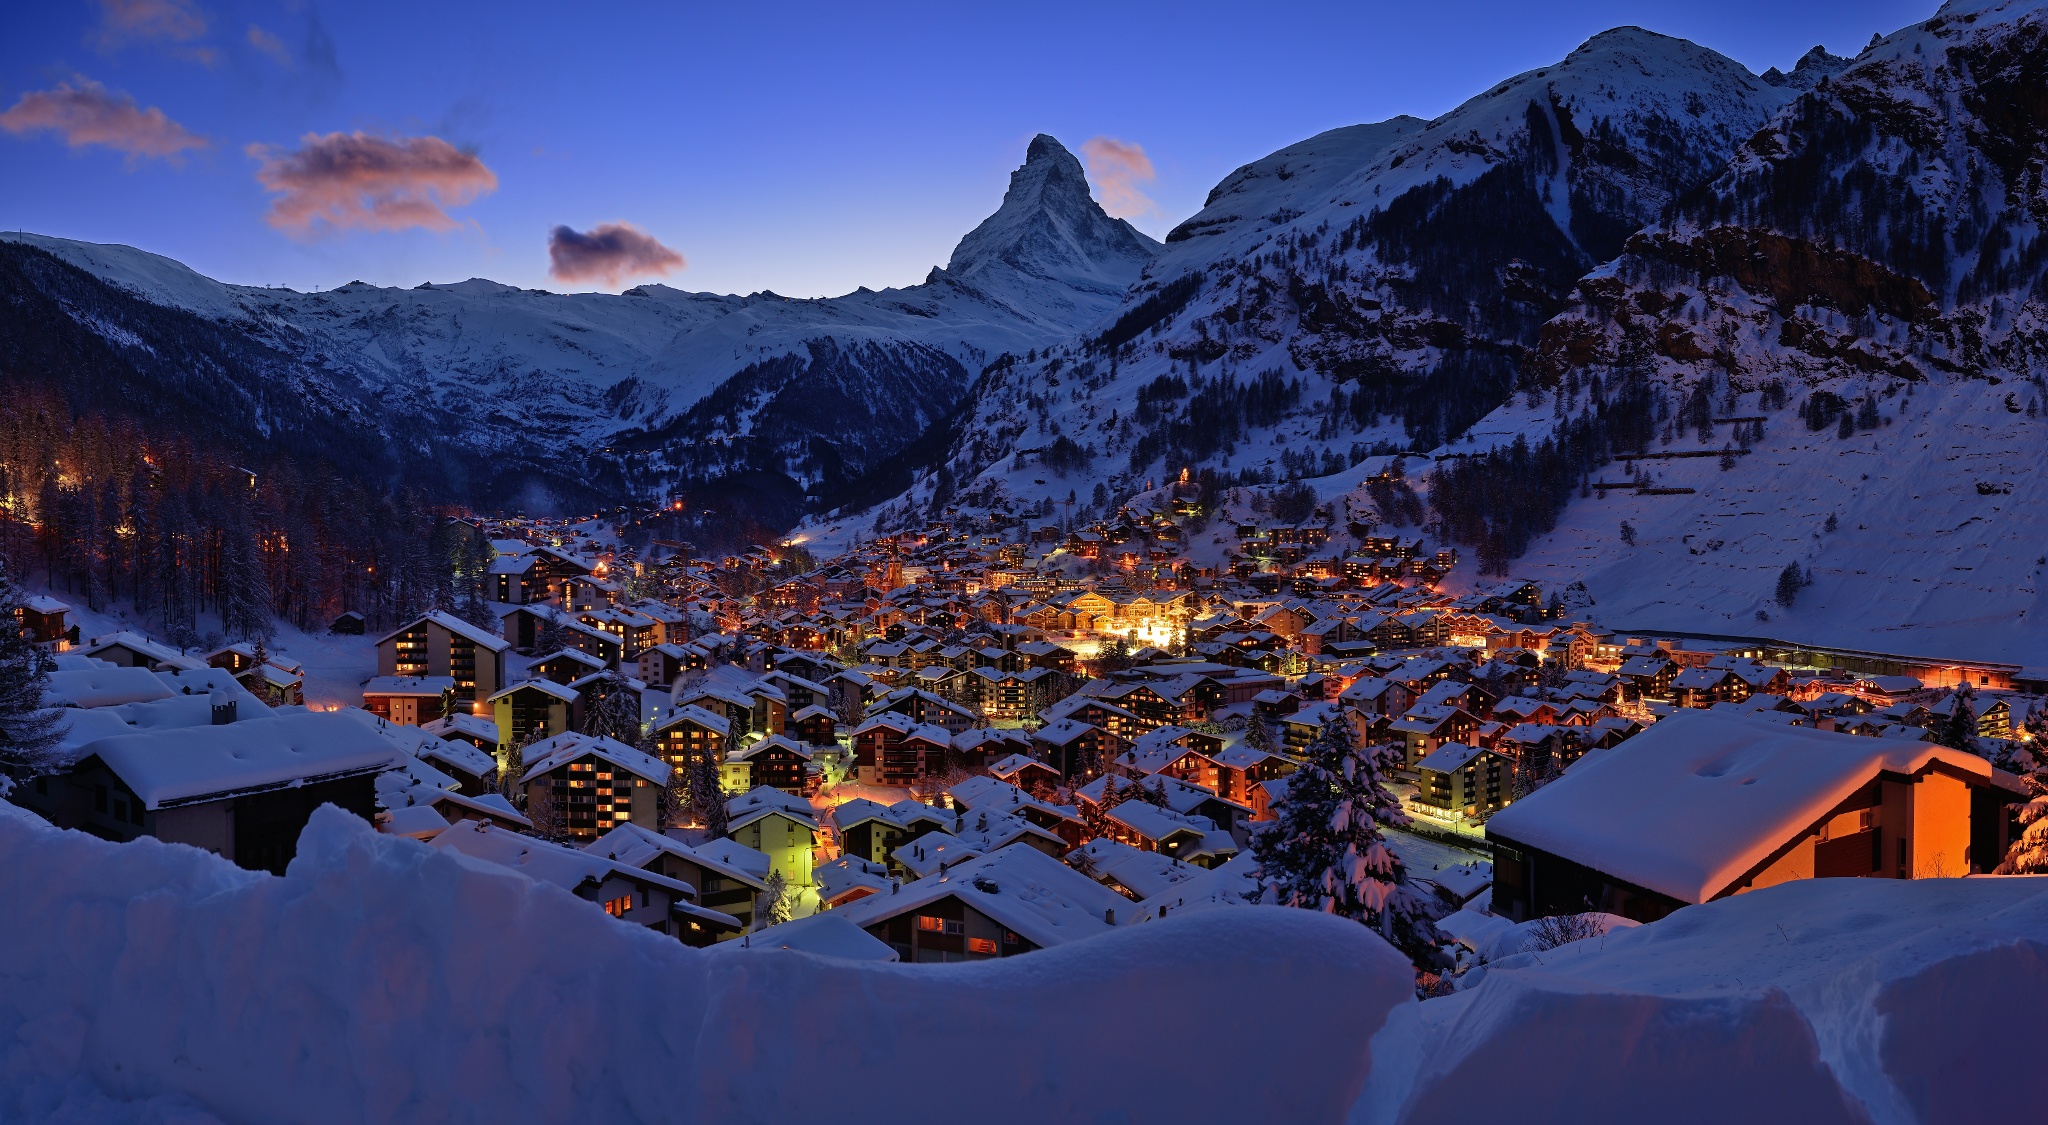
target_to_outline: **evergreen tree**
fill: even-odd
[[[1248,717],[1245,732],[1244,743],[1247,748],[1269,754],[1278,753],[1280,746],[1269,725],[1262,716],[1255,712]]]
[[[2000,767],[2019,775],[2030,797],[2018,810],[2020,832],[1994,873],[2004,875],[2027,874],[2048,874],[2048,751],[2044,751],[2037,732],[2029,729],[2034,738],[2015,741],[1998,763]],[[2032,728],[2042,725],[2038,716],[2027,725]]]
[[[283,696],[280,690],[271,685],[267,672],[271,659],[265,639],[259,634],[255,639],[251,667],[254,677],[255,689],[253,693],[265,704],[274,707],[283,703]]]
[[[1775,588],[1775,600],[1781,607],[1790,608],[1794,603],[1800,591],[1808,583],[1797,562],[1789,562],[1780,574]]]
[[[32,641],[17,615],[26,599],[23,592],[5,573],[4,560],[0,560],[0,774],[25,779],[53,772],[63,764],[57,746],[62,734],[58,710],[44,707],[42,701],[54,663],[52,657]]]
[[[758,914],[757,929],[776,925],[789,921],[793,912],[793,894],[786,878],[781,871],[771,871],[765,882],[766,886],[759,896],[761,905]]]
[[[536,632],[534,650],[537,655],[545,656],[574,647],[571,631],[564,624],[559,610],[543,606],[544,617]]]
[[[544,840],[557,841],[566,837],[566,811],[557,799],[552,778],[542,777],[529,791],[529,797],[524,813],[533,826],[533,834]]]
[[[638,744],[641,736],[640,705],[638,696],[623,677],[614,672],[606,672],[584,688],[584,733],[612,738],[630,745]]]
[[[1979,752],[1977,719],[1973,703],[1974,694],[1968,683],[1962,683],[1950,697],[1950,708],[1947,714],[1934,720],[1932,733],[1937,743],[1948,747],[1973,753]]]
[[[1336,914],[1369,925],[1419,965],[1434,965],[1439,940],[1427,898],[1408,886],[1404,864],[1383,840],[1382,827],[1409,823],[1386,783],[1396,763],[1392,749],[1377,745],[1355,750],[1349,725],[1341,717],[1326,722],[1304,750],[1304,766],[1289,778],[1286,796],[1277,806],[1278,817],[1251,838],[1261,884],[1273,887],[1283,904]]]

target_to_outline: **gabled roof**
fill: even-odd
[[[725,737],[730,737],[730,723],[723,717],[693,704],[687,704],[675,710],[654,728],[654,733],[659,734],[686,722],[706,729]]]
[[[935,875],[903,886],[895,893],[880,893],[842,907],[836,912],[865,928],[951,895],[1042,948],[1108,932],[1114,924],[1106,919],[1131,910],[1130,901],[1028,845],[1016,844],[987,855],[969,858],[943,875]]]
[[[320,712],[289,712],[218,726],[160,728],[110,736],[83,745],[79,757],[96,756],[152,810],[237,794],[266,791],[315,780],[379,772],[400,767],[405,757],[399,746],[369,725],[344,715]]]
[[[580,694],[566,686],[544,679],[530,679],[504,688],[488,697],[487,702],[492,702],[524,690],[535,689],[569,704],[575,702]]]
[[[1579,761],[1562,777],[1493,815],[1488,832],[1545,851],[1684,902],[1699,903],[1718,895],[1881,772],[1910,776],[1933,766],[1991,783],[1991,767],[1978,755],[1915,741],[1863,737],[1782,725],[1759,716],[1688,710],[1670,716],[1617,746]]]
[[[727,800],[728,828],[732,832],[771,815],[780,815],[815,830],[818,826],[815,810],[808,800],[768,786],[758,786],[748,792]]]
[[[502,637],[473,625],[444,611],[432,611],[417,618],[379,638],[375,643],[379,645],[425,622],[437,625],[453,634],[464,637],[480,647],[492,652],[501,652],[511,647],[511,643]]]
[[[525,748],[522,756],[529,765],[518,781],[523,784],[589,754],[656,785],[666,785],[672,766],[609,737],[572,732],[565,732],[536,742]]]
[[[810,746],[781,735],[772,735],[728,753],[728,761],[744,761],[771,750],[782,750],[808,760],[812,754]]]
[[[613,877],[666,889],[676,898],[673,909],[678,914],[728,930],[735,928],[733,917],[695,905],[696,889],[688,884],[581,849],[552,843],[518,833],[489,827],[484,822],[465,820],[454,823],[434,837],[428,846],[515,871],[537,882],[549,883],[573,892],[588,881],[602,882]]]
[[[752,864],[742,866],[731,862],[738,855],[727,848],[704,845],[692,846],[674,838],[641,825],[628,822],[619,824],[582,849],[636,867],[646,867],[662,854],[670,854],[757,889],[765,889],[764,877],[767,871],[766,858],[758,852],[731,841],[716,841],[711,843],[728,844],[763,860],[757,872]]]

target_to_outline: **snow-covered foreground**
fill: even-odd
[[[286,878],[248,874],[198,850],[146,841],[121,846],[0,817],[0,1121],[879,1121],[934,1111],[971,1122],[1113,1120],[1331,1121],[1340,1119],[1370,1067],[1365,1043],[1413,986],[1401,956],[1351,923],[1280,908],[1211,912],[1118,932],[1098,941],[975,966],[872,966],[777,951],[744,958],[709,956],[615,921],[587,903],[504,870],[374,832],[348,815],[324,809],[309,826]]]
[[[1793,882],[1680,911],[1662,921],[1494,963],[1478,984],[1448,998],[1400,1008],[1373,1044],[1376,1073],[1353,1115],[1354,1123],[1457,1121],[1476,1101],[1523,1121],[1894,1123],[2039,1120],[2041,1099],[2031,1069],[2014,1064],[2048,1000],[2048,878],[1977,878],[1961,880],[1824,879]]]
[[[610,919],[587,903],[480,862],[376,834],[344,814],[322,810],[284,879],[242,872],[203,852],[146,841],[119,846],[0,814],[0,1121],[878,1121],[933,1111],[971,1122],[1440,1122],[1497,1114],[1521,1121],[2018,1121],[2028,1080],[2015,1047],[2048,992],[2048,880],[1812,881],[1780,886],[1568,948],[1507,959],[1458,996],[1416,1005],[1403,959],[1360,927],[1303,911],[1251,907],[1184,915],[1016,959],[962,966],[874,965],[782,952],[712,957]]]

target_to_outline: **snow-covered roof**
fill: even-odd
[[[828,911],[778,924],[735,940],[724,941],[708,947],[708,951],[722,955],[747,952],[786,950],[845,960],[889,962],[900,959],[894,948],[874,937],[838,913]]]
[[[445,691],[455,687],[455,679],[451,676],[381,676],[372,678],[364,683],[362,693],[365,697],[375,696],[439,697]]]
[[[1564,776],[1493,815],[1488,833],[1555,854],[1625,881],[1687,902],[1700,903],[1723,891],[1881,772],[1911,775],[1936,763],[1964,774],[1990,780],[1991,766],[1979,756],[1923,742],[1861,737],[1777,724],[1754,716],[1689,710],[1669,717],[1619,745],[1575,764]]]
[[[445,611],[434,611],[423,615],[379,638],[375,643],[379,645],[425,622],[430,622],[491,652],[500,652],[511,647],[510,643],[501,636],[473,625]]]
[[[91,656],[110,648],[124,648],[157,662],[168,662],[178,659],[181,654],[175,649],[159,643],[134,632],[123,631],[93,638],[80,650],[80,655]]]
[[[972,857],[985,854],[990,850],[973,841],[966,840],[947,832],[932,832],[900,845],[891,851],[891,859],[918,877],[928,876]]]
[[[619,824],[597,839],[584,846],[585,850],[637,867],[646,867],[663,853],[680,857],[721,875],[762,890],[768,869],[768,858],[761,853],[732,841],[713,841],[694,846],[641,825],[628,822]],[[743,863],[733,863],[734,859],[748,860]],[[739,849],[735,853],[724,845]],[[758,866],[749,857],[758,858]]]
[[[767,786],[758,786],[748,792],[727,800],[728,824],[729,830],[736,830],[769,815],[783,815],[813,829],[817,828],[816,811],[807,799]]]
[[[876,894],[842,907],[835,911],[863,928],[952,895],[1042,948],[1108,932],[1114,923],[1107,919],[1121,916],[1132,908],[1129,900],[1026,844],[1015,844],[988,855],[971,858],[939,874],[903,886],[895,893]]]
[[[1146,851],[1107,837],[1098,837],[1067,855],[1066,862],[1071,866],[1090,873],[1099,880],[1111,880],[1141,899],[1152,897],[1193,878],[1203,870],[1162,853]]]
[[[157,675],[142,667],[110,666],[83,670],[62,670],[50,672],[42,702],[47,706],[64,706],[86,708],[100,708],[167,698],[175,694]]]
[[[396,744],[344,714],[299,711],[217,726],[173,727],[112,736],[83,745],[79,756],[98,756],[151,810],[238,793],[263,791],[306,781],[375,772],[401,766],[404,755]]]
[[[523,784],[587,755],[594,756],[658,786],[667,784],[672,766],[615,739],[576,732],[564,732],[536,742],[525,748],[522,759],[529,764],[519,780]]]

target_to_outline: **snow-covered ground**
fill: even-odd
[[[1639,495],[1623,490],[1572,501],[1556,529],[1513,564],[1513,574],[1556,585],[1584,580],[1596,603],[1591,613],[1606,627],[1645,632],[1668,630],[1765,637],[1907,655],[2048,665],[2048,606],[2042,603],[2043,556],[2048,553],[2048,492],[2042,488],[2038,451],[2044,422],[2006,408],[2010,387],[1960,381],[1882,400],[1892,425],[1841,439],[1832,428],[1810,432],[1791,409],[1776,412],[1761,443],[1732,470],[1722,471],[1716,458],[1651,461],[1644,466],[1660,486],[1698,489],[1690,495]],[[1779,573],[1792,561],[1811,572],[1813,582],[1788,610],[1773,601]],[[1614,464],[1600,475],[1608,481],[1625,479],[1625,467]],[[1619,538],[1623,520],[1636,530],[1633,548]],[[1670,448],[1698,448],[1689,434]]]
[[[973,1122],[1441,1122],[1497,1114],[1530,1124],[1621,1120],[1905,1123],[2032,1120],[2026,1037],[2048,992],[2048,879],[1804,880],[1681,911],[1661,922],[1498,961],[1456,996],[1416,1004],[1406,961],[1363,927],[1316,913],[1261,906],[1190,912],[1013,959],[949,966],[858,963],[784,951],[737,959],[695,952],[505,869],[375,832],[345,813],[316,814],[285,877],[244,872],[203,851],[146,840],[117,846],[0,807],[0,1120],[86,1122],[562,1120],[883,1121],[932,1104]]]
[[[1198,913],[1015,959],[961,966],[858,964],[787,951],[718,958],[613,919],[567,893],[484,863],[387,836],[331,809],[315,817],[285,878],[247,873],[198,850],[146,841],[118,846],[11,818],[0,811],[0,1120],[89,1122],[344,1121],[878,1121],[934,1112],[977,1122],[1126,1121],[1338,1121],[1371,1068],[1366,1042],[1413,987],[1407,963],[1359,926],[1324,916],[1274,907]]]

